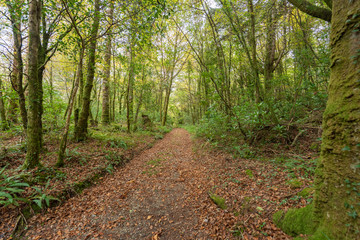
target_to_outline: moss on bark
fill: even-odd
[[[359,67],[360,33],[360,1],[339,0],[334,2],[332,19],[331,40],[331,74],[328,92],[329,97],[323,119],[323,140],[321,150],[321,158],[316,173],[314,205],[299,210],[289,210],[287,214],[283,216],[282,212],[274,214],[274,221],[288,233],[294,236],[298,234],[313,234],[309,239],[358,239],[360,228],[360,170],[359,166],[360,162],[360,77]]]
[[[313,239],[321,239],[316,237],[320,237],[325,234],[332,239],[355,239],[358,237],[359,223],[359,217],[351,217],[350,209],[345,206],[352,206],[352,210],[360,214],[360,206],[355,203],[359,201],[359,196],[354,192],[349,192],[346,186],[346,178],[349,182],[360,183],[360,169],[352,167],[356,164],[360,162],[360,154],[357,146],[360,142],[360,129],[359,125],[360,119],[360,98],[359,63],[353,61],[355,54],[360,50],[360,36],[359,31],[355,31],[358,26],[356,26],[360,19],[359,15],[360,1],[351,1],[344,0],[334,2],[332,22],[331,43],[332,54],[331,59],[331,76],[329,86],[329,98],[323,120],[323,141],[321,151],[321,161],[317,169],[315,203],[315,214],[319,227]]]
[[[300,234],[308,234],[306,235],[312,234],[315,232],[317,225],[314,216],[314,208],[313,203],[303,208],[297,209],[289,209],[285,215],[283,211],[276,212],[273,216],[273,220],[277,226],[278,226],[286,233],[292,236],[296,236]]]

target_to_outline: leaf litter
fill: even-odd
[[[296,176],[304,187],[312,184],[312,178],[302,178],[296,171],[291,174],[282,166],[266,161],[243,159],[234,159],[228,154],[203,147],[200,141],[192,142],[189,133],[183,129],[175,129],[151,148],[136,157],[123,168],[116,170],[113,175],[107,175],[99,184],[84,190],[82,194],[70,199],[60,206],[48,210],[45,214],[34,216],[29,222],[28,228],[24,239],[293,239],[275,226],[272,220],[272,214],[279,209],[286,210],[291,207],[300,207],[306,205],[308,199],[295,197],[299,189],[293,189],[287,182]],[[219,208],[209,196],[210,193],[225,199],[226,209]]]

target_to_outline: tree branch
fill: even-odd
[[[306,0],[288,0],[288,1],[300,10],[305,13],[311,16],[322,19],[328,22],[331,22],[332,11],[326,8],[319,7],[310,3]],[[332,2],[329,0],[324,1],[328,4],[330,4]]]
[[[332,0],[323,0],[330,9],[332,9]]]

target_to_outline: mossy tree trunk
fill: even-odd
[[[288,1],[302,11],[314,17],[322,19],[329,22],[331,21],[332,12],[330,9],[316,6],[306,0],[288,0]],[[326,3],[331,9],[332,5],[332,1],[330,0],[325,0]],[[353,0],[348,0],[351,1]]]
[[[129,75],[128,79],[126,95],[127,121],[127,132],[130,133],[132,129],[133,119],[133,110],[134,106],[133,99],[133,95],[135,75],[134,56],[134,52],[133,37],[130,37],[130,52]]]
[[[105,60],[105,64],[103,84],[102,105],[102,124],[107,126],[110,122],[110,99],[109,86],[111,64],[111,60],[112,38],[112,34],[110,30],[109,32],[106,41]],[[113,18],[114,6],[112,2],[110,8],[109,6],[108,15],[110,25],[112,24]]]
[[[360,228],[360,158],[360,88],[360,66],[359,62],[360,54],[360,1],[338,0],[333,2],[333,9],[331,35],[331,74],[329,86],[329,97],[323,119],[323,139],[321,151],[321,161],[318,168],[318,174],[316,180],[317,189],[315,199],[315,213],[319,223],[318,231],[325,232],[332,239],[358,239]]]
[[[2,90],[3,92],[2,85],[2,80],[0,76],[0,120],[1,118],[0,125],[0,129],[4,130],[8,129],[8,126],[6,118],[5,109],[5,103],[4,105]]]
[[[18,96],[19,105],[22,122],[25,131],[26,131],[27,125],[27,114],[25,98],[25,93],[24,95],[25,90],[23,86],[23,64],[22,51],[21,53],[22,47],[21,24],[22,10],[21,1],[15,1],[11,2],[6,2],[10,15],[10,19],[12,27],[13,38],[14,42],[14,55],[13,70],[11,78],[12,88],[17,92]]]
[[[40,29],[41,7],[41,1],[35,0],[29,1],[29,42],[28,65],[28,94],[29,106],[28,117],[27,140],[27,151],[26,158],[24,163],[23,168],[27,169],[32,168],[40,164],[39,157],[41,146],[41,130],[39,122],[41,122],[41,112],[42,108],[41,103],[41,98],[42,90],[40,89],[42,85],[40,82],[39,75],[38,53],[40,41]]]
[[[99,0],[95,0],[94,7],[94,18],[92,27],[91,32],[91,38],[89,46],[88,56],[87,71],[87,77],[85,86],[83,92],[82,101],[82,105],[79,118],[78,123],[75,130],[75,138],[77,141],[81,141],[85,139],[87,134],[88,124],[88,120],[90,112],[90,104],[91,92],[93,87],[93,83],[95,74],[95,62],[96,54],[97,38],[99,26],[100,18],[100,5]]]
[[[255,89],[255,99],[256,103],[260,103],[262,100],[261,92],[261,88],[259,76],[259,72],[258,65],[257,57],[256,38],[256,34],[255,24],[256,24],[254,8],[253,4],[253,0],[248,0],[247,2],[249,14],[250,16],[250,24],[251,28],[250,29],[249,43],[251,50],[251,59],[250,63],[252,70],[253,78]]]

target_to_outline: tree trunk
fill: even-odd
[[[53,84],[53,64],[51,63],[50,67],[49,78],[50,90],[49,88],[50,102],[50,107],[53,107],[53,93],[54,89]]]
[[[16,100],[14,96],[15,94],[15,90],[12,95],[10,97],[8,101],[9,101],[8,112],[7,116],[8,116],[9,123],[13,124],[17,124],[18,123],[17,114],[18,105]]]
[[[253,0],[248,0],[248,8],[250,16],[250,39],[251,53],[251,64],[253,73],[253,77],[255,88],[255,97],[256,103],[260,103],[261,101],[261,90],[258,67],[257,58],[256,42],[256,38],[255,31],[256,33],[255,24],[255,14],[253,4]]]
[[[271,2],[268,4],[269,8],[267,16],[266,33],[265,59],[264,69],[265,87],[265,91],[267,95],[271,95],[274,66],[276,42],[276,34],[275,36],[276,28],[276,23],[274,18],[273,15],[275,15],[276,2]]]
[[[2,90],[3,92],[2,85],[2,80],[0,76],[0,119],[1,117],[0,125],[0,129],[4,130],[8,129],[8,126],[6,118],[5,109],[5,103],[4,105]]]
[[[138,101],[137,108],[136,106],[136,111],[134,121],[134,131],[138,130],[137,129],[137,125],[138,117],[142,104],[143,100],[143,89],[139,90],[141,91],[140,94]]]
[[[133,121],[133,94],[134,74],[134,65],[133,60],[134,62],[133,55],[133,42],[132,44],[133,39],[131,37],[130,42],[130,61],[129,74],[127,88],[126,98],[127,116],[127,130],[130,134]]]
[[[94,95],[95,101],[97,104],[96,109],[96,113],[95,118],[93,123],[95,123],[92,125],[97,125],[98,121],[98,118],[100,107],[99,108],[101,95],[102,90],[101,92],[101,87],[99,87],[99,91],[97,95],[96,90],[94,91]],[[96,83],[95,85],[95,90],[96,88]]]
[[[109,86],[111,63],[112,38],[112,34],[110,30],[109,32],[106,41],[105,60],[105,64],[103,84],[102,106],[102,124],[107,126],[110,122],[110,109],[109,104],[110,106]],[[109,19],[109,24],[111,24],[113,20],[113,18],[114,6],[112,2],[111,5],[108,11]]]
[[[171,76],[170,75],[170,80],[168,81],[170,81],[165,91],[165,95],[163,111],[162,126],[164,126],[166,125],[167,117],[169,102],[171,91],[173,81],[173,77]]]
[[[81,141],[85,139],[87,134],[88,125],[88,121],[90,110],[90,101],[93,84],[95,73],[95,62],[96,54],[97,38],[99,26],[100,18],[99,13],[100,15],[100,5],[99,0],[95,0],[94,7],[94,19],[91,32],[91,38],[89,46],[88,58],[87,69],[87,77],[82,98],[82,106],[77,126],[75,130],[75,138],[77,141]]]
[[[56,165],[58,167],[62,167],[64,164],[65,150],[66,150],[68,134],[69,130],[72,111],[76,97],[77,92],[79,85],[80,80],[82,77],[83,58],[84,56],[84,48],[81,48],[78,66],[76,74],[76,79],[74,84],[74,88],[70,97],[69,107],[64,130],[61,140],[59,149],[58,158]]]
[[[19,105],[22,122],[24,129],[26,132],[27,124],[27,114],[24,91],[23,84],[23,66],[22,51],[21,53],[22,47],[21,24],[21,6],[18,5],[22,4],[18,1],[14,1],[13,3],[7,2],[6,3],[10,14],[10,18],[11,22],[14,44],[14,61],[13,72],[11,78],[12,85],[15,91],[17,92],[18,96]]]
[[[332,12],[331,10],[326,8],[318,7],[317,6],[312,4],[306,0],[287,0],[302,11],[314,17],[322,19],[326,21],[330,22],[332,17]],[[353,0],[349,0],[351,1]]]
[[[331,74],[329,86],[329,97],[323,119],[323,139],[321,151],[321,161],[318,168],[316,181],[315,212],[320,224],[318,230],[329,232],[328,237],[332,239],[359,239],[360,206],[360,190],[359,186],[360,180],[360,142],[359,138],[360,132],[359,124],[360,120],[360,97],[359,90],[360,86],[359,61],[360,39],[359,27],[360,17],[360,1],[337,0],[333,2],[333,9],[331,35]]]
[[[28,117],[27,140],[27,151],[26,158],[24,163],[23,168],[28,169],[33,168],[40,164],[39,158],[39,154],[41,149],[41,138],[42,130],[40,126],[39,122],[41,122],[41,112],[42,108],[41,103],[41,95],[42,91],[41,89],[42,85],[38,76],[39,76],[38,52],[40,43],[40,29],[41,7],[41,2],[37,0],[33,0],[29,2],[29,42],[28,65],[28,90],[29,108]]]

